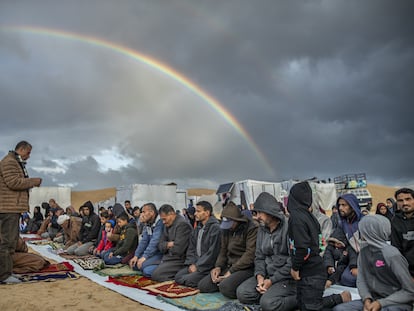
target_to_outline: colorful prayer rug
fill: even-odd
[[[102,269],[98,270],[95,270],[94,273],[95,273],[102,276],[106,276],[115,277],[124,276],[141,275],[141,273],[142,272],[131,269],[128,265],[123,265],[119,266],[115,266],[111,267],[112,266],[106,266]]]
[[[59,280],[64,279],[77,279],[81,276],[73,272],[67,271],[60,271],[62,272],[41,273],[19,274],[15,274],[16,277],[23,282],[34,282],[43,281],[50,282]]]
[[[230,301],[235,301],[222,295],[222,294],[218,292],[216,293],[199,293],[196,295],[189,296],[181,298],[169,298],[161,296],[157,296],[157,299],[166,302],[183,309],[194,311],[199,310],[216,310],[223,306],[226,303]]]
[[[63,271],[74,271],[74,267],[68,262],[63,262],[59,263],[51,264],[50,265],[40,270],[38,273],[47,273]]]
[[[35,237],[25,237],[21,238],[23,239],[23,241],[27,242],[36,241],[45,240],[45,239],[39,236]]]
[[[142,288],[156,283],[155,281],[151,280],[151,279],[141,275],[131,275],[127,276],[123,276],[113,277],[109,276],[107,282],[110,282],[119,285],[121,285],[135,288],[142,289]]]
[[[73,261],[74,262],[80,266],[85,270],[97,270],[102,269],[105,265],[104,261],[100,258],[93,256],[94,257],[80,258],[74,258],[72,259]]]
[[[176,298],[185,297],[198,294],[199,290],[197,289],[181,285],[180,285],[174,281],[167,281],[159,283],[158,283],[144,287],[143,289],[150,291],[152,294],[159,295],[170,298]]]

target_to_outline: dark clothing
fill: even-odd
[[[325,287],[325,276],[319,275],[312,275],[314,276],[303,277],[297,283],[297,301],[301,311],[314,310],[322,310],[324,306],[324,302],[323,295]]]
[[[181,216],[177,216],[170,227],[164,226],[164,230],[159,243],[158,247],[163,255],[161,262],[154,271],[151,278],[156,281],[163,282],[161,281],[173,280],[177,272],[183,268],[187,250],[192,230],[193,230],[190,224]],[[167,242],[174,241],[174,246],[170,248],[167,247]]]
[[[299,271],[302,278],[314,275],[321,275],[325,276],[325,272],[322,259],[319,255],[321,242],[321,235],[320,224],[314,216],[308,209],[312,203],[312,191],[307,183],[301,183],[293,186],[288,199],[288,210],[290,214],[289,221],[289,240],[291,252],[292,264],[292,270]],[[304,185],[305,189],[298,188],[298,185]]]
[[[391,244],[396,247],[407,260],[409,264],[409,270],[410,274],[414,277],[414,217],[410,218],[407,218],[404,213],[396,213],[394,217],[391,222]]]
[[[18,230],[20,214],[18,213],[0,213],[0,272],[0,281],[7,279],[11,275],[13,267],[13,261],[12,256],[14,255],[18,240],[19,236],[19,230]]]
[[[220,250],[220,229],[218,220],[213,216],[211,216],[203,227],[200,221],[193,232],[187,252],[185,263],[186,267],[182,269],[176,274],[175,279],[177,283],[191,287],[198,287],[198,282],[204,277],[209,274],[211,269],[213,268]],[[190,273],[188,271],[188,267],[193,264],[197,267],[197,271]]]
[[[121,227],[120,238],[116,245],[116,246],[113,251],[113,255],[115,256],[119,256],[124,257],[130,254],[134,253],[138,243],[138,237],[136,228],[135,224],[134,224],[129,223],[123,227]]]
[[[100,229],[101,224],[99,216],[95,214],[93,206],[91,202],[87,201],[81,206],[83,207],[87,207],[89,210],[89,215],[87,216],[83,216],[82,220],[82,224],[80,232],[80,240],[83,244],[88,242],[92,242],[95,243],[98,237]]]
[[[252,220],[248,219],[247,223],[240,223],[234,232],[229,230],[222,230],[221,245],[220,252],[216,262],[215,267],[220,267],[222,271],[224,270],[228,270],[232,273],[241,270],[253,268],[256,248],[256,242],[258,227]]]
[[[198,287],[201,293],[210,293],[219,291],[225,296],[232,299],[236,299],[237,297],[236,291],[239,285],[243,283],[246,280],[253,276],[254,271],[252,267],[246,269],[233,272],[226,278],[219,283],[219,286],[217,283],[213,283],[210,275],[205,276],[198,284]],[[225,274],[226,270],[222,270],[221,274]]]

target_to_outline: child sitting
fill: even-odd
[[[104,253],[105,252],[112,248],[114,245],[107,237],[107,233],[109,233],[113,231],[113,227],[115,226],[115,221],[112,219],[106,221],[104,228],[101,233],[101,238],[97,247],[93,250],[93,254],[98,257],[103,257]]]
[[[341,276],[343,272],[349,263],[350,259],[350,256],[355,256],[355,261],[357,255],[353,250],[348,244],[345,235],[341,234],[343,231],[335,231],[328,239],[328,245],[326,248],[323,258],[324,264],[327,270],[328,278],[325,284],[325,288],[327,288],[334,284],[340,283]]]
[[[116,246],[105,252],[102,257],[104,260],[105,264],[114,265],[123,262],[123,260],[132,254],[133,255],[138,243],[138,236],[136,227],[135,223],[129,223],[129,218],[125,211],[117,217],[117,223],[120,228],[120,235],[119,240],[116,244]]]

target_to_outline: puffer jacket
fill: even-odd
[[[29,211],[29,190],[35,186],[35,180],[32,178],[25,178],[23,170],[16,158],[14,152],[9,152],[0,162],[0,213],[21,213]]]

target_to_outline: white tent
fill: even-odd
[[[177,185],[163,185],[141,184],[131,184],[133,185],[123,186],[117,187],[116,192],[116,202],[124,205],[125,200],[130,200],[132,206],[141,206],[145,204],[150,202],[155,204],[157,208],[164,204],[169,204],[176,209],[177,207]]]
[[[60,207],[65,208],[71,205],[71,187],[35,187],[30,190],[29,199],[30,212],[33,216],[33,210],[35,206],[41,206],[41,202],[48,202],[51,198],[55,199],[55,200]],[[41,211],[42,215],[44,212],[42,209]]]

